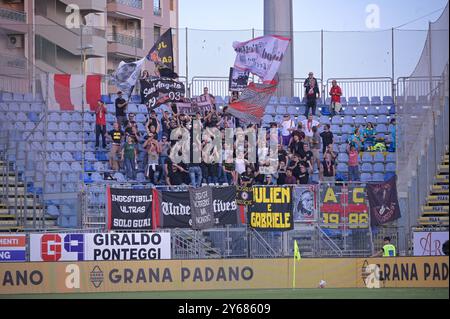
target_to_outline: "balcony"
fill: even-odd
[[[138,9],[142,9],[143,8],[142,4],[142,0],[107,0],[108,4],[110,3],[114,3],[122,5],[129,7]]]
[[[107,0],[107,6],[108,16],[123,18],[129,18],[131,17],[140,19],[144,18],[145,13],[144,13],[142,0]]]
[[[67,4],[65,5],[70,5],[72,4],[77,5],[80,9],[83,16],[89,13],[98,13],[105,12],[106,8],[106,0],[60,0],[61,2]]]
[[[27,16],[25,12],[18,11],[2,8],[0,8],[0,25],[2,29],[6,29],[21,33],[27,33],[27,28],[26,22],[27,20]]]
[[[42,16],[36,15],[36,34],[48,40],[76,56],[80,56],[81,53],[79,49],[81,42],[81,34],[80,29],[68,29],[64,26],[59,24],[54,21]],[[106,31],[90,27],[83,27],[83,46],[90,44],[94,48],[87,50],[87,57],[102,57],[106,56],[106,45],[105,32]]]
[[[136,56],[141,57],[145,55],[143,49],[143,40],[140,38],[136,38],[132,36],[116,33],[108,34],[108,52],[119,55],[132,57]]]

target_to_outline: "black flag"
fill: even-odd
[[[396,183],[396,176],[394,176],[385,182],[376,184],[367,184],[367,191],[369,202],[370,208],[371,226],[378,226],[386,223],[391,222],[401,217],[397,194]]]
[[[170,27],[163,35],[161,35],[154,45],[150,50],[147,56],[147,59],[154,62],[157,66],[160,71],[164,72],[168,72],[170,70],[173,74],[174,67],[172,35],[172,31]]]

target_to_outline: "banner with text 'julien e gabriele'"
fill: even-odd
[[[253,204],[249,206],[248,217],[249,226],[257,230],[268,231],[284,231],[293,229],[292,191],[291,187],[258,187],[256,185],[253,189]]]

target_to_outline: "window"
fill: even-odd
[[[153,7],[154,15],[159,16],[161,16],[161,1],[159,0],[153,0]]]
[[[170,11],[174,11],[175,9],[175,5],[174,0],[170,0]]]
[[[161,27],[159,26],[154,26],[154,42],[156,42],[160,36],[161,34]]]

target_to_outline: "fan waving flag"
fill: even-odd
[[[43,95],[48,102],[48,106],[49,110],[66,111],[82,111],[82,104],[84,100],[85,106],[89,105],[89,110],[94,111],[97,105],[97,101],[101,98],[101,75],[90,75],[86,76],[86,82],[83,75],[57,74],[48,74],[50,75],[43,74],[41,77],[41,83]]]
[[[117,70],[113,73],[112,78],[113,83],[122,91],[127,94],[131,94],[132,91],[138,79],[139,79],[142,67],[145,61],[145,58],[143,58],[135,62],[127,63],[123,61],[120,62]]]
[[[259,123],[264,113],[265,108],[274,92],[276,91],[277,86],[277,82],[273,81],[269,84],[257,84],[252,82],[246,87],[237,101],[229,104],[228,110],[230,114],[238,118],[245,123]]]
[[[158,65],[158,67],[162,69],[167,68],[171,70],[174,70],[173,51],[172,34],[172,30],[170,27],[162,36],[161,35],[150,50],[146,58],[151,61]]]
[[[233,47],[237,55],[235,60],[234,67],[240,70],[249,71],[258,76],[265,82],[273,80],[279,68],[287,48],[290,42],[289,38],[273,35],[269,35],[260,37],[244,42],[234,42]]]

